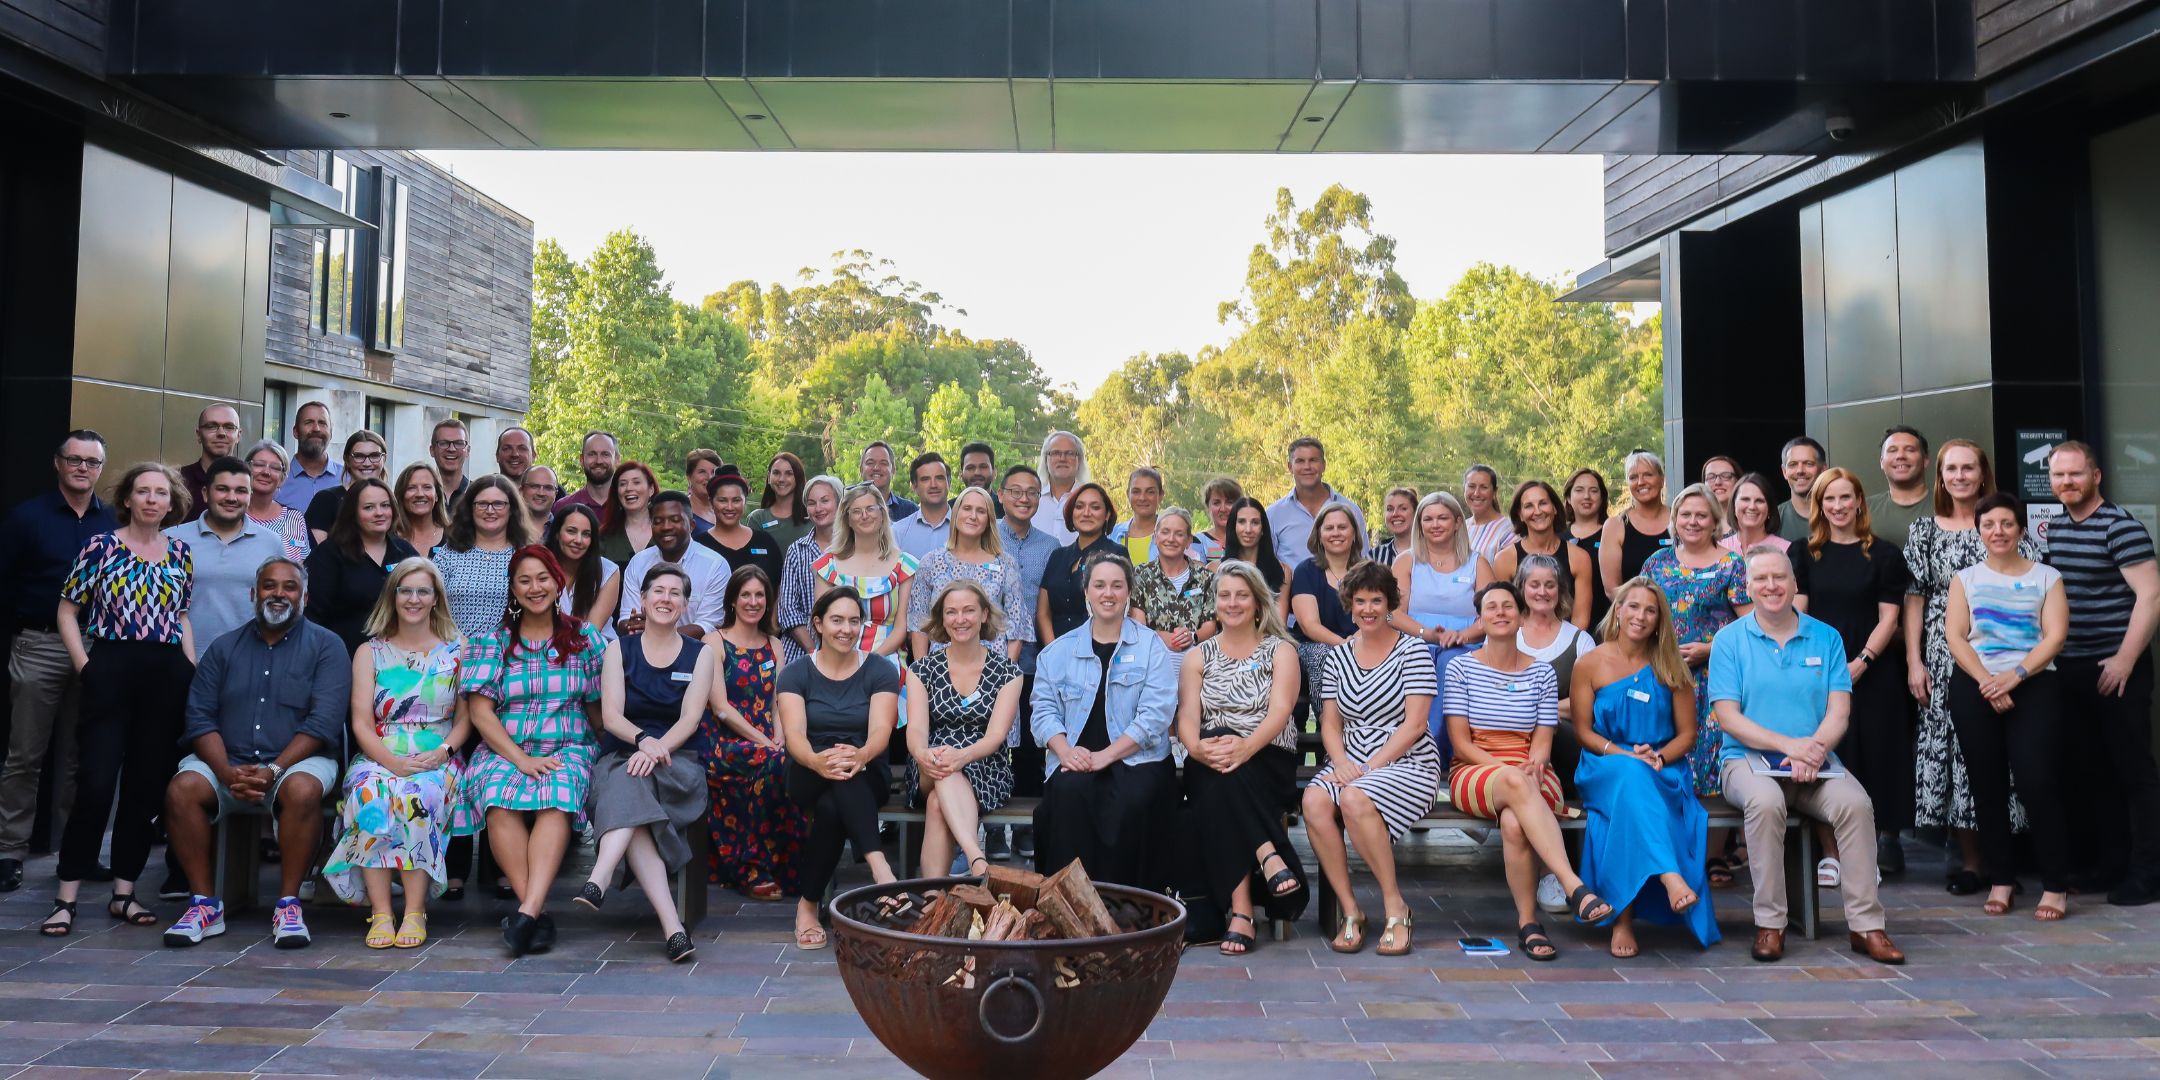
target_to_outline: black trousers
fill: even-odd
[[[1038,797],[1043,793],[1046,750],[1034,742],[1032,726],[1032,693],[1035,683],[1035,675],[1024,675],[1021,701],[1015,723],[1021,730],[1020,741],[1011,751],[1011,764],[1014,775],[1013,795],[1017,796]]]
[[[878,813],[890,789],[890,772],[882,760],[874,761],[846,781],[832,781],[797,762],[789,761],[786,783],[789,797],[809,816],[809,828],[799,864],[801,896],[821,903],[837,871],[843,844],[852,844],[858,862],[879,848]]]
[[[1983,872],[1991,885],[2016,885],[2016,851],[2008,814],[2013,772],[2017,794],[2027,810],[2044,892],[2068,891],[2071,863],[2067,818],[2062,785],[2060,677],[2054,672],[2037,672],[2011,693],[2016,706],[2006,713],[1997,713],[1972,678],[1961,670],[1954,671],[1949,689],[1949,704],[1956,737],[1964,757],[1976,815]]]
[[[2149,651],[2133,668],[2120,697],[2098,693],[2100,659],[2060,659],[2056,664],[2067,727],[2061,738],[2063,755],[2098,756],[2105,762],[2113,783],[2078,784],[2071,793],[2079,825],[2079,868],[2110,880],[2120,877],[2142,884],[2160,884],[2160,765],[2156,765],[2152,747],[2151,711],[2154,687],[2154,663]]]
[[[1119,761],[1087,774],[1061,769],[1046,780],[1044,794],[1033,815],[1037,844],[1036,871],[1050,875],[1074,860],[1080,861],[1091,879],[1164,892],[1177,874],[1169,864],[1173,853],[1169,841],[1178,819],[1177,772],[1169,759],[1135,765]]]
[[[137,641],[96,640],[81,679],[82,697],[78,726],[79,745],[75,796],[59,852],[58,877],[79,882],[95,869],[108,818],[112,823],[111,869],[118,880],[139,880],[156,839],[155,825],[182,752],[178,744],[193,667],[179,645]]]

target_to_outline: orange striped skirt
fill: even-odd
[[[1495,777],[1504,770],[1516,767],[1530,759],[1531,738],[1518,732],[1471,727],[1472,743],[1499,763],[1470,765],[1457,758],[1449,773],[1449,799],[1456,810],[1478,817],[1496,820],[1499,812],[1488,792]],[[1547,806],[1560,818],[1577,816],[1578,811],[1567,805],[1556,773],[1548,767],[1540,782],[1540,791]]]

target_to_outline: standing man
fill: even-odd
[[[1010,511],[997,524],[1003,551],[1015,558],[1021,573],[1020,605],[1031,619],[1052,554],[1063,545],[1036,524],[1043,487],[1036,469],[1022,462],[1006,469],[999,492]],[[1022,703],[1008,742],[1012,755],[1015,794],[1040,797],[1044,775],[1044,748],[1036,743],[1028,729],[1032,717],[1031,698],[1038,653],[1044,642],[1023,642],[1018,662],[1023,675]],[[1013,852],[1024,860],[1033,860],[1035,852],[1032,824],[1014,827],[1010,850],[1001,829],[990,830],[985,839],[985,853],[999,862]]]
[[[891,492],[891,481],[895,464],[893,451],[889,444],[881,440],[867,445],[859,457],[859,471],[862,482],[871,484],[885,496],[888,515],[894,521],[902,520],[919,509],[916,503]]]
[[[0,612],[12,637],[8,661],[12,726],[4,765],[0,765],[0,894],[20,888],[47,750],[58,747],[51,804],[63,816],[72,803],[75,769],[75,728],[79,683],[56,626],[59,590],[81,548],[92,536],[112,531],[116,523],[112,508],[94,493],[106,460],[106,443],[96,431],[81,429],[68,433],[52,456],[57,488],[12,507],[0,529],[0,586],[6,601]]]
[[[1781,452],[1781,471],[1793,495],[1789,502],[1779,507],[1781,520],[1778,536],[1791,542],[1804,543],[1809,536],[1812,486],[1817,476],[1826,464],[1826,454],[1820,443],[1804,435],[1788,440]]]
[[[725,558],[713,549],[691,542],[687,497],[680,491],[663,491],[654,497],[650,509],[652,544],[635,554],[621,572],[622,584],[616,631],[622,636],[643,632],[642,594],[645,575],[656,564],[664,561],[680,565],[691,578],[689,603],[678,631],[686,636],[700,639],[719,630],[725,611],[724,597],[731,570]]]
[[[916,512],[897,521],[894,526],[895,541],[903,551],[920,561],[927,559],[931,552],[944,549],[950,532],[949,473],[947,464],[940,454],[932,451],[917,456],[910,464],[910,485],[921,501]]]
[[[1354,520],[1358,537],[1368,534],[1360,508],[1324,482],[1326,461],[1324,447],[1318,438],[1307,436],[1296,439],[1289,446],[1288,466],[1293,484],[1291,492],[1269,506],[1267,512],[1268,526],[1273,534],[1276,554],[1293,569],[1309,557],[1308,538],[1320,512],[1331,504],[1340,504],[1348,508]]]
[[[469,433],[466,423],[459,418],[451,417],[438,422],[433,428],[430,444],[430,454],[442,479],[445,505],[454,508],[467,491],[471,480],[465,470],[470,450]]]
[[[688,452],[685,463],[686,493],[689,497],[693,535],[701,535],[711,529],[717,519],[713,508],[708,486],[723,464],[719,455],[714,450],[699,448]]]
[[[986,442],[976,441],[965,444],[960,452],[959,478],[961,490],[971,487],[980,487],[992,495],[994,513],[1001,519],[1004,514],[1002,500],[996,487],[998,480],[994,449]]]
[[[499,473],[522,487],[522,483],[527,473],[532,467],[535,455],[532,437],[527,429],[513,426],[499,432],[495,456]]]
[[[276,501],[289,508],[304,512],[317,492],[342,486],[343,465],[329,458],[327,451],[333,436],[327,405],[320,401],[309,401],[301,405],[295,414],[294,431],[296,448],[286,479],[275,494]]]
[[[2075,845],[2079,871],[2096,888],[2112,881],[2108,902],[2120,906],[2138,906],[2160,900],[2160,770],[2152,753],[2151,711],[2154,677],[2149,647],[2160,618],[2160,568],[2149,533],[2139,521],[2100,495],[2101,471],[2093,449],[2073,439],[2056,445],[2049,459],[2050,486],[2066,513],[2051,524],[2047,540],[2047,562],[2061,572],[2066,598],[2073,614],[2068,638],[2056,663],[2064,698],[2062,717],[2084,728],[2063,733],[2064,745],[2084,748],[2079,756],[2098,760],[2102,775],[2073,789],[2077,819],[2086,823]]]
[[[1747,589],[1754,602],[1753,610],[1718,631],[1713,640],[1707,690],[1725,738],[1719,762],[1725,800],[1744,813],[1748,860],[1753,882],[1754,960],[1769,963],[1783,958],[1788,913],[1784,854],[1788,811],[1832,825],[1840,857],[1854,871],[1843,874],[1840,886],[1852,950],[1882,964],[1899,965],[1906,959],[1887,934],[1875,873],[1865,872],[1876,865],[1876,834],[1872,802],[1860,782],[1843,769],[1831,748],[1840,742],[1849,721],[1851,680],[1839,631],[1793,607],[1795,585],[1789,556],[1773,546],[1759,543],[1746,553]],[[1756,775],[1748,752],[1790,765],[1790,777]]]
[[[611,490],[612,481],[618,458],[619,444],[613,434],[603,431],[594,431],[587,434],[581,445],[580,467],[586,482],[584,487],[558,501],[557,510],[572,503],[585,505],[598,512],[604,512]]]
[[[235,457],[222,457],[209,465],[205,507],[200,518],[164,529],[164,535],[187,542],[192,553],[194,574],[189,615],[198,640],[207,643],[245,624],[254,616],[254,595],[259,569],[268,561],[284,554],[282,542],[272,531],[252,521],[246,513],[251,493],[248,466]]]
[[[239,414],[232,405],[214,404],[204,408],[199,414],[195,433],[201,452],[198,460],[179,469],[190,496],[188,520],[199,517],[203,511],[208,466],[219,458],[233,455],[241,434]]]
[[[1916,428],[1900,424],[1886,430],[1880,448],[1880,468],[1887,482],[1887,488],[1869,497],[1868,506],[1873,534],[1879,538],[1888,539],[1902,548],[1908,543],[1910,526],[1915,521],[1934,512],[1927,480],[1928,441]]]
[[[1077,534],[1064,526],[1064,506],[1075,488],[1088,482],[1091,476],[1084,445],[1076,434],[1060,430],[1051,433],[1043,443],[1037,468],[1042,488],[1033,521],[1033,528],[1056,539],[1060,546],[1074,542]]]
[[[552,520],[557,497],[557,489],[554,471],[546,465],[531,465],[517,482],[521,497],[536,528],[544,530]]]

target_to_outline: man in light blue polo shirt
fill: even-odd
[[[1366,525],[1360,509],[1324,481],[1326,462],[1324,446],[1317,438],[1306,436],[1292,441],[1288,453],[1288,466],[1293,482],[1293,491],[1266,507],[1268,526],[1273,536],[1276,554],[1291,569],[1309,558],[1308,537],[1320,513],[1329,505],[1340,504],[1349,508],[1359,537],[1367,535]]]
[[[206,470],[205,498],[200,517],[165,529],[163,534],[189,544],[194,572],[189,617],[200,648],[255,619],[255,589],[258,572],[265,562],[285,554],[278,536],[246,515],[251,491],[249,470],[243,461],[226,455],[213,461]]]
[[[933,451],[920,454],[911,462],[909,478],[911,487],[921,501],[914,512],[895,518],[893,529],[896,545],[920,562],[928,559],[932,553],[946,548],[951,527],[949,493],[949,467],[942,455]]]
[[[1744,813],[1756,931],[1751,955],[1759,962],[1782,958],[1788,907],[1783,867],[1787,810],[1831,824],[1842,860],[1856,868],[1874,867],[1876,838],[1872,802],[1861,784],[1845,770],[1831,750],[1844,735],[1849,717],[1851,683],[1842,637],[1834,628],[1793,608],[1795,589],[1791,562],[1785,552],[1764,543],[1747,550],[1747,589],[1754,602],[1752,611],[1722,629],[1713,637],[1707,691],[1724,740],[1720,755],[1724,798]],[[1903,964],[1904,956],[1887,935],[1875,876],[1860,869],[1844,875],[1840,885],[1852,949],[1882,964]],[[1762,775],[1756,768],[1790,766],[1790,776]]]

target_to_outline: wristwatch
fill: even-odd
[[[2029,674],[2026,668],[2022,665],[2018,665],[2014,667],[2014,672],[2021,681],[2025,681],[2029,679]]]
[[[285,769],[285,767],[275,762],[271,762],[266,767],[270,773],[270,777],[273,784],[277,782]]]

